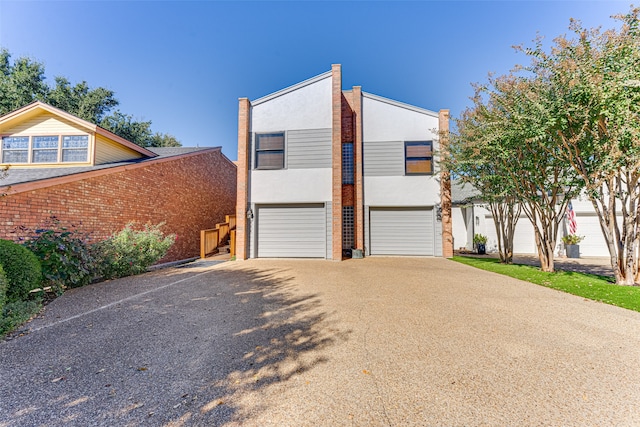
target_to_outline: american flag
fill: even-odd
[[[576,234],[577,229],[577,225],[575,215],[572,204],[570,201],[567,207],[566,216],[566,217],[568,224],[569,229],[569,233],[573,235]]]

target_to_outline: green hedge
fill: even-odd
[[[5,306],[6,302],[6,294],[8,286],[8,281],[5,274],[4,270],[0,264],[0,315],[2,314],[4,306]]]

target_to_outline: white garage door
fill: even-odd
[[[295,205],[261,206],[257,208],[257,257],[325,258],[326,233],[325,228],[326,221],[325,216],[325,209],[323,204],[315,204],[311,205]]]
[[[433,209],[421,208],[370,208],[370,255],[434,255],[434,232]]]
[[[577,235],[585,237],[583,241],[579,243],[581,256],[590,256],[605,257],[609,256],[608,248],[599,223],[599,217],[592,215],[584,215],[576,214],[577,231]],[[619,224],[622,223],[621,218]]]

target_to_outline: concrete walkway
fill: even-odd
[[[627,426],[640,425],[640,314],[479,270],[444,259],[424,258],[368,258],[343,262],[279,260],[195,264],[72,290],[48,306],[43,316],[29,323],[29,333],[0,344],[0,426],[129,426],[467,426],[500,425]]]

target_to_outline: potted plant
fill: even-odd
[[[481,254],[481,255],[486,253],[486,248],[487,238],[488,237],[481,234],[475,234],[473,240],[473,242],[476,248],[477,254]]]
[[[584,236],[580,236],[573,234],[569,234],[562,237],[562,240],[565,246],[566,256],[569,258],[580,258],[579,244],[584,238]]]

